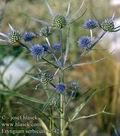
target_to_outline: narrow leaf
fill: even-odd
[[[5,95],[17,97],[25,100],[30,101],[36,103],[43,104],[45,103],[33,97],[27,96],[23,94],[17,92],[11,91],[0,91],[0,95]]]

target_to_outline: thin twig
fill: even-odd
[[[69,43],[70,45],[69,40],[70,29],[69,27],[68,32],[67,43],[65,52],[64,59],[64,66],[66,62],[68,57],[69,49]]]
[[[49,64],[55,67],[56,68],[60,68],[58,66],[44,58],[44,57],[41,58]]]
[[[81,4],[80,5],[79,9],[71,16],[71,18],[74,17],[79,13],[80,13],[80,11],[84,5],[85,1],[86,0],[83,0]]]
[[[79,67],[87,65],[94,64],[101,61],[106,59],[108,57],[103,57],[105,58],[101,58],[101,59],[89,62],[77,64],[72,64],[67,67],[64,68],[64,70],[68,69],[72,67],[74,68],[75,67]]]
[[[66,16],[67,18],[70,12],[71,4],[71,0],[69,0],[68,6],[66,14]]]
[[[114,115],[116,114],[114,113],[106,112],[105,109],[105,107],[102,111],[97,113],[88,115],[86,116],[82,116],[75,119],[70,122],[72,122],[82,119],[86,119],[97,116],[101,114]]]
[[[55,14],[54,13],[50,5],[47,0],[45,0],[45,2],[49,11],[49,12],[52,17],[53,18]]]

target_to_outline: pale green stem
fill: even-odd
[[[64,109],[63,100],[63,96],[64,95],[60,94],[60,112],[61,110],[60,115],[60,136],[64,136],[64,130],[63,132],[64,124]]]
[[[40,118],[38,119],[40,124],[45,132],[46,136],[52,136],[50,131],[47,127],[43,120]]]
[[[47,37],[45,38],[47,43],[50,48],[50,51],[52,55],[56,62],[57,62],[57,58],[55,54],[53,53],[51,45],[49,39]]]
[[[64,121],[65,111],[64,98],[64,94],[60,93],[60,136],[64,136],[64,131],[65,119]],[[64,70],[62,69],[60,69],[60,77],[59,82],[65,83],[64,82]],[[60,40],[61,46],[62,44],[62,30],[60,30]],[[64,54],[63,53],[63,46],[62,46],[61,55],[62,59]]]
[[[92,29],[90,29],[90,33],[91,41],[93,38],[93,34]]]
[[[64,131],[65,119],[64,121],[65,113],[65,109],[64,100],[64,96],[61,92],[60,95],[60,136],[64,136]],[[61,75],[62,73],[60,81],[63,83],[64,83],[64,72],[65,71],[61,70]]]
[[[113,115],[114,115],[114,113],[104,112],[106,111],[102,111],[100,112],[86,116],[82,116],[77,118],[73,120],[72,121],[72,122],[82,119],[86,119],[97,116],[102,114]]]

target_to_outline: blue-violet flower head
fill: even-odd
[[[56,85],[56,91],[62,93],[65,91],[66,87],[67,86],[63,83],[60,83]]]
[[[31,55],[32,53],[33,57],[37,58],[41,58],[44,54],[44,47],[43,49],[42,45],[36,44],[34,45],[32,45],[30,49],[31,51]]]
[[[98,26],[98,22],[94,19],[89,19],[84,23],[83,27],[84,25],[84,28],[89,29],[93,29],[97,27]]]
[[[54,50],[58,52],[60,52],[62,48],[61,49],[61,44],[59,43],[55,43],[53,46]]]
[[[78,42],[80,46],[80,47],[85,48],[90,48],[92,44],[91,38],[87,36],[83,36],[82,38],[81,36]]]
[[[25,41],[32,41],[34,37],[35,39],[36,35],[36,34],[32,32],[25,32],[23,35],[24,42]]]

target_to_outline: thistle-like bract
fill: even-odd
[[[22,36],[20,32],[18,31],[11,31],[9,35],[10,42],[13,44],[17,44],[21,39]]]
[[[50,72],[46,71],[48,72],[42,72],[40,76],[40,80],[44,87],[48,85],[48,83],[49,83],[53,80],[53,76]]]
[[[56,15],[53,21],[53,27],[57,28],[55,29],[60,29],[64,28],[67,24],[66,18],[65,17],[61,15],[57,15],[57,17]]]
[[[113,20],[114,19],[105,19],[104,21],[100,23],[100,26],[104,31],[113,32],[115,27]]]

